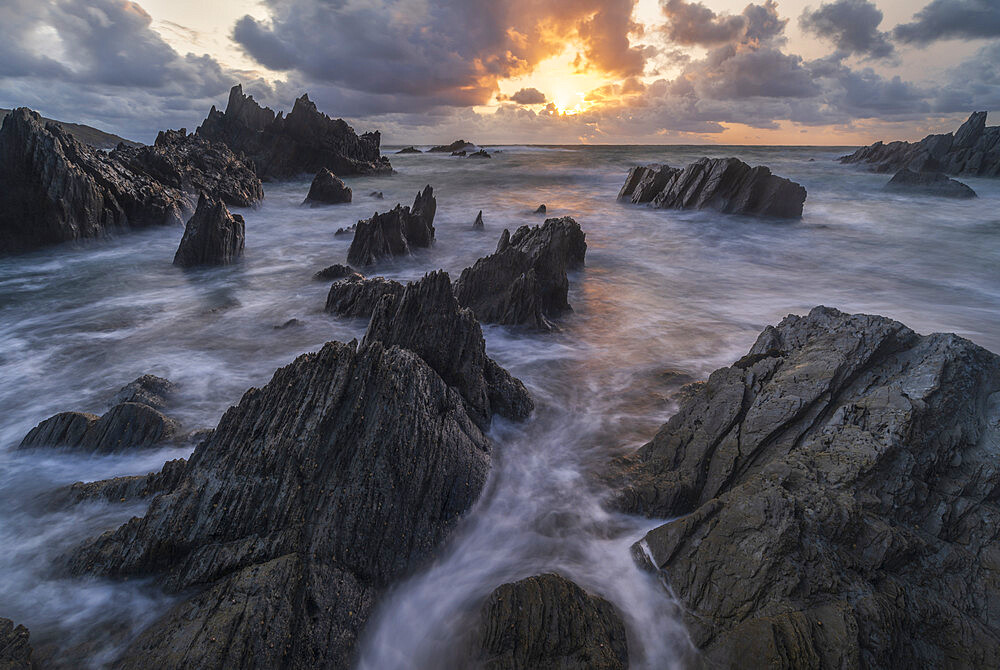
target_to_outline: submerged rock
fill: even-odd
[[[412,208],[397,204],[395,208],[382,214],[376,213],[372,218],[360,221],[356,224],[355,235],[348,253],[348,262],[357,266],[371,265],[382,258],[409,254],[411,247],[429,247],[433,241],[435,232],[433,222],[436,210],[436,201],[433,195],[433,189],[428,184],[423,191],[417,194]]]
[[[542,330],[550,330],[555,327],[550,320],[571,309],[568,300],[568,270],[583,267],[586,250],[585,235],[577,222],[569,216],[557,219],[548,219],[543,225],[534,227],[522,226],[512,235],[505,229],[494,254],[480,259],[472,266],[464,270],[455,284],[455,293],[460,304],[471,309],[481,322],[511,325],[523,325]]]
[[[453,153],[461,151],[466,151],[475,149],[476,144],[459,139],[448,145],[439,145],[428,149],[428,152],[446,153]]]
[[[422,153],[422,151],[412,146],[408,146],[396,152],[396,154],[417,154]]]
[[[715,371],[647,445],[625,463],[620,506],[627,511],[674,519],[652,531],[633,548],[638,560],[664,575],[686,609],[690,633],[711,667],[986,667],[1000,656],[1000,624],[990,603],[1000,602],[1000,581],[992,578],[1000,548],[995,529],[1000,515],[1000,473],[995,466],[1000,438],[1000,357],[952,334],[920,335],[890,319],[817,307],[806,317],[790,316],[762,333],[749,353],[733,366]]]
[[[461,151],[455,151],[451,153],[451,156],[456,157],[467,157],[468,153],[468,152],[464,150],[459,150]]]
[[[625,627],[615,607],[604,599],[587,593],[577,585],[557,574],[543,574],[500,586],[494,590],[482,608],[478,633],[479,663],[488,670],[515,670],[538,668],[625,670],[628,666],[628,654]]]
[[[370,317],[381,298],[386,295],[402,296],[404,286],[398,282],[380,277],[365,278],[360,275],[352,275],[332,284],[329,291],[325,307],[326,312],[346,317]]]
[[[195,213],[187,223],[184,234],[175,255],[173,264],[184,267],[207,265],[223,265],[235,263],[242,255],[245,243],[245,224],[242,216],[238,214],[231,214],[225,204],[221,201],[211,199],[202,194]]]
[[[327,169],[323,168],[316,175],[311,184],[309,192],[303,204],[309,204],[314,207],[322,205],[348,203],[352,201],[352,191],[343,181]]]
[[[350,277],[356,277],[363,280],[365,277],[349,266],[340,264],[333,264],[314,274],[313,278],[317,280],[335,280]]]
[[[28,629],[21,625],[15,626],[12,620],[0,617],[0,670],[31,670],[34,666],[32,662],[32,649],[30,645],[30,635]]]
[[[484,229],[484,225],[483,214],[482,210],[480,210],[477,215],[473,224],[473,228],[478,229]]]
[[[484,149],[480,149],[479,151],[473,152],[468,155],[469,158],[484,158],[488,159],[492,156]]]
[[[127,402],[140,403],[161,411],[166,407],[169,396],[175,391],[176,387],[174,383],[167,379],[150,374],[144,374],[120,389],[113,399],[112,404],[117,404]]]
[[[370,198],[371,197],[379,200],[384,199],[384,194],[380,191],[374,191],[369,194]]]
[[[356,232],[357,224],[352,225],[347,227],[342,227],[337,229],[334,234],[335,237],[338,236],[352,235]]]
[[[736,158],[703,158],[682,169],[661,165],[639,166],[631,169],[617,199],[637,204],[648,204],[655,208],[688,209],[711,209],[725,213],[790,218],[800,218],[807,191],[799,184],[772,174],[766,166],[752,167]]]
[[[923,194],[954,198],[977,198],[975,191],[962,182],[949,178],[941,173],[920,173],[904,168],[895,174],[884,189],[893,192]]]
[[[390,173],[392,169],[388,160],[380,154],[380,135],[377,131],[359,135],[342,119],[332,119],[319,111],[306,94],[296,100],[292,110],[287,117],[259,106],[252,97],[244,95],[240,84],[231,89],[226,112],[219,112],[214,106],[197,131],[198,135],[228,145],[234,152],[242,152],[251,158],[260,177],[271,179],[289,178],[304,173],[315,173],[324,168],[341,175]]]

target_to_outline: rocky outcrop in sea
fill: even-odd
[[[403,292],[404,286],[398,282],[380,277],[368,277],[350,275],[331,284],[324,309],[326,312],[345,317],[360,317],[367,318],[372,316],[376,306],[383,296],[388,295],[400,296]]]
[[[795,182],[772,174],[766,166],[752,167],[736,158],[702,158],[684,168],[675,168],[664,165],[637,166],[631,169],[618,196],[618,200],[638,204],[646,204],[655,208],[684,209],[710,209],[725,213],[786,218],[800,218],[807,193],[805,188]]]
[[[349,203],[352,199],[352,190],[337,176],[324,167],[317,173],[312,182],[308,193],[303,203],[314,207],[323,205]]]
[[[16,626],[12,620],[0,617],[0,670],[32,670],[34,666],[32,659],[32,649],[30,645],[30,635],[28,629],[21,625]]]
[[[894,320],[816,307],[805,317],[789,316],[777,326],[766,328],[745,357],[708,377],[648,444],[624,462],[619,506],[626,511],[672,520],[649,532],[633,549],[637,560],[665,577],[685,608],[689,631],[709,667],[988,667],[1000,656],[1000,625],[994,609],[1000,595],[996,572],[999,471],[996,466],[1000,437],[1000,357],[952,333],[921,336]]]
[[[348,262],[356,266],[365,266],[372,265],[380,259],[409,254],[411,248],[428,247],[433,243],[435,233],[433,223],[436,210],[436,201],[433,195],[433,189],[428,185],[416,197],[412,207],[397,204],[395,208],[382,214],[376,213],[370,219],[359,221],[356,226],[351,246],[348,253]]]
[[[242,256],[245,244],[245,223],[241,215],[230,213],[223,201],[215,200],[202,194],[199,199],[197,209],[186,225],[183,236],[174,257],[173,264],[184,267],[233,264]]]
[[[448,145],[442,145],[434,146],[427,150],[428,153],[451,153],[453,156],[459,152],[467,152],[476,148],[476,145],[463,139],[459,139]]]
[[[895,174],[885,187],[886,191],[899,193],[918,194],[964,199],[977,197],[975,191],[965,184],[937,172],[915,172],[907,168],[904,168]]]
[[[266,179],[288,178],[304,173],[314,174],[325,167],[337,175],[387,174],[392,171],[390,163],[380,152],[380,134],[376,131],[358,135],[343,119],[332,119],[319,111],[306,94],[298,98],[287,117],[259,104],[250,96],[244,95],[240,84],[231,89],[226,111],[222,112],[213,107],[197,131],[198,135],[228,145],[233,151],[245,154],[254,162],[259,176]]]

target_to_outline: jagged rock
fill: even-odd
[[[181,192],[158,182],[144,174],[134,172],[110,155],[80,143],[56,123],[43,124],[38,114],[26,108],[18,108],[7,115],[0,130],[0,234],[0,252],[17,252],[57,243],[98,237],[127,229],[180,223],[189,204]]]
[[[466,151],[475,149],[475,144],[460,139],[455,141],[448,145],[443,145],[435,146],[429,149],[428,152],[448,153],[452,153],[460,151]]]
[[[340,264],[333,264],[314,274],[313,278],[317,280],[335,280],[350,277],[355,277],[362,280],[365,277],[349,266]]]
[[[470,310],[461,308],[456,300],[448,273],[437,271],[424,276],[420,281],[408,283],[401,296],[389,295],[381,298],[376,307],[363,340],[363,346],[378,340],[386,346],[396,345],[414,351],[436,371],[447,384],[457,390],[464,400],[470,417],[484,429],[488,428],[494,413],[516,421],[527,418],[535,406],[523,384],[485,355],[485,344],[480,325]]]
[[[963,183],[936,172],[917,172],[904,168],[895,174],[885,188],[887,191],[903,193],[913,193],[955,198],[977,198],[975,191]]]
[[[396,154],[417,154],[422,153],[422,151],[412,146],[408,146],[396,152]]]
[[[44,117],[39,117],[43,123],[55,123],[62,127],[80,142],[95,148],[109,151],[115,149],[120,144],[127,146],[142,146],[142,143],[135,142],[99,129],[81,124],[60,121]],[[0,123],[13,110],[7,109],[0,109]]]
[[[639,166],[631,169],[617,199],[638,204],[647,203],[656,208],[687,209],[713,209],[724,213],[793,218],[800,218],[807,191],[799,184],[772,174],[766,166],[752,167],[736,158],[717,159],[703,158],[682,169],[661,165]]]
[[[1000,472],[996,466],[1000,441],[1000,357],[950,333],[921,336],[891,319],[817,307],[806,317],[791,316],[764,330],[749,353],[732,367],[716,370],[647,445],[623,465],[624,484],[618,505],[625,510],[673,520],[651,531],[633,549],[638,560],[663,573],[685,609],[693,642],[703,650],[706,666],[792,668],[926,667],[977,668],[992,665],[1000,655],[1000,582],[997,573]]]
[[[234,152],[242,152],[252,159],[259,177],[273,179],[292,177],[304,173],[315,173],[324,167],[339,175],[390,173],[392,169],[388,159],[380,155],[380,133],[371,131],[360,136],[342,119],[332,119],[319,111],[306,94],[296,100],[291,113],[286,117],[267,108],[261,108],[252,97],[244,95],[240,84],[231,89],[226,112],[220,112],[213,106],[208,116],[197,131],[200,136],[228,145]]]
[[[231,214],[223,202],[209,198],[202,194],[199,198],[197,209],[186,225],[184,234],[174,257],[174,265],[185,267],[205,265],[223,265],[235,263],[242,255],[245,243],[245,224],[242,216],[238,214]]]
[[[303,204],[309,204],[314,207],[322,205],[348,203],[352,201],[352,191],[343,181],[326,168],[322,168],[316,175],[311,184],[309,192]]]
[[[379,200],[384,199],[384,194],[380,191],[374,191],[369,194],[370,198],[371,197]]]
[[[183,458],[167,461],[160,471],[138,476],[124,476],[92,482],[77,482],[66,488],[66,496],[70,503],[98,500],[113,502],[126,502],[151,497],[160,493],[172,491],[180,482],[185,472],[186,462]]]
[[[473,228],[478,229],[484,229],[484,225],[483,214],[482,210],[480,210],[477,215],[473,224]]]
[[[545,204],[540,204],[534,211],[535,214],[543,214],[543,215],[547,213],[547,208]]]
[[[839,158],[842,163],[868,163],[873,171],[881,173],[895,173],[906,168],[916,172],[943,172],[947,174],[992,177],[1000,177],[1000,126],[986,127],[987,111],[973,113],[955,134],[929,135],[917,143],[897,141],[886,144],[880,141],[867,147],[862,147],[852,154]]]
[[[21,625],[15,626],[12,620],[0,617],[0,670],[32,670],[33,666],[32,659],[32,649],[30,645],[30,637],[28,629]]]
[[[128,402],[144,404],[157,410],[162,411],[166,406],[168,397],[176,390],[175,385],[167,379],[150,374],[146,374],[139,377],[120,389],[112,401],[112,405]]]
[[[479,648],[478,661],[485,670],[518,670],[534,668],[625,670],[628,666],[628,654],[625,627],[615,607],[604,599],[587,593],[574,583],[556,574],[543,574],[500,586],[494,590],[482,608],[477,639]]]
[[[378,259],[409,254],[412,247],[429,247],[433,241],[435,232],[433,222],[436,210],[436,201],[433,195],[433,189],[428,184],[423,191],[417,194],[412,208],[397,204],[395,208],[382,214],[376,213],[372,218],[360,221],[356,224],[355,235],[348,253],[348,262],[357,266],[373,265]]]
[[[398,282],[380,277],[365,278],[360,275],[355,276],[351,275],[344,279],[335,282],[331,285],[326,302],[325,311],[339,316],[370,318],[379,300],[386,295],[402,296],[404,286]]]
[[[347,227],[342,227],[337,229],[334,234],[335,238],[337,236],[352,235],[356,232],[357,224],[352,225]]]
[[[548,219],[543,225],[534,227],[522,226],[511,236],[508,230],[504,231],[494,254],[480,259],[472,266],[464,270],[455,284],[455,293],[460,304],[471,309],[481,322],[511,325],[523,325],[542,330],[554,329],[552,319],[571,309],[568,300],[568,270],[583,266],[586,250],[585,235],[577,222],[570,217]]]
[[[357,637],[382,591],[426,562],[484,488],[489,467],[490,443],[466,412],[463,400],[417,353],[371,340],[361,347],[333,342],[277,371],[265,388],[248,390],[239,404],[226,412],[212,436],[197,447],[177,488],[153,499],[147,514],[82,546],[69,560],[70,572],[111,576],[156,575],[167,590],[184,594],[178,604],[127,648],[116,667],[133,668],[349,667]]]
[[[451,156],[456,157],[466,157],[468,154],[468,152],[464,150],[459,150],[461,151],[455,151],[451,153]]]
[[[26,435],[19,445],[19,449],[46,447],[71,448],[94,453],[112,453],[126,449],[152,446],[169,439],[178,433],[179,424],[148,405],[134,402],[124,402],[115,405],[102,416],[78,412],[63,412],[41,422]]]
[[[485,149],[481,149],[478,151],[467,154],[469,158],[484,158],[488,159],[492,157]]]

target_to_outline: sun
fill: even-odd
[[[502,100],[525,88],[536,88],[546,96],[546,102],[531,106],[541,110],[551,103],[560,115],[574,115],[589,110],[595,103],[588,99],[588,92],[615,81],[594,70],[581,70],[573,61],[578,57],[575,49],[568,47],[560,54],[542,61],[531,73],[517,77],[498,81],[500,92],[497,100]]]

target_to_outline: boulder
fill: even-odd
[[[481,149],[478,151],[467,154],[469,158],[483,158],[488,159],[492,157],[485,149]]]
[[[534,211],[535,214],[543,214],[543,215],[547,213],[547,208],[545,204],[540,204]]]
[[[31,670],[34,666],[32,662],[32,649],[30,645],[30,637],[28,629],[21,625],[15,626],[12,620],[0,617],[0,670]]]
[[[240,84],[231,89],[226,112],[220,112],[213,106],[208,116],[197,130],[197,134],[210,140],[227,144],[234,152],[246,154],[253,162],[259,176],[266,179],[290,178],[303,173],[314,174],[325,167],[338,175],[372,174],[389,174],[392,170],[390,163],[380,152],[380,135],[377,131],[359,135],[342,119],[332,119],[319,111],[306,94],[296,100],[292,110],[286,117],[258,104],[252,97],[244,95]]]
[[[91,453],[113,453],[127,449],[153,446],[173,438],[179,432],[179,424],[152,407],[139,402],[123,402],[113,406],[102,416],[79,412],[63,412],[41,422],[26,435],[19,445],[18,449],[39,448],[69,448]]]
[[[412,146],[408,146],[396,152],[396,154],[417,154],[422,153],[422,151]]]
[[[435,233],[433,223],[436,210],[436,201],[433,195],[433,190],[428,184],[423,191],[417,194],[412,208],[397,204],[395,208],[382,214],[377,213],[369,219],[360,221],[356,224],[355,235],[348,253],[348,262],[356,266],[365,266],[374,264],[379,259],[409,254],[412,247],[429,247],[433,241]]]
[[[209,198],[202,194],[199,198],[197,209],[192,217],[187,222],[183,236],[174,257],[173,264],[184,267],[211,265],[225,265],[235,263],[242,256],[245,244],[245,225],[242,215],[231,213],[222,201]]]
[[[325,307],[326,312],[345,317],[358,317],[369,318],[382,297],[386,295],[402,296],[404,286],[398,282],[380,277],[365,278],[360,275],[352,275],[331,284]]]
[[[483,214],[482,210],[480,210],[477,215],[473,224],[473,228],[478,229],[484,229],[484,225]]]
[[[504,231],[494,254],[480,259],[472,266],[464,270],[455,284],[455,293],[460,304],[471,309],[481,322],[509,325],[521,325],[545,331],[554,329],[553,319],[571,309],[568,299],[569,282],[567,271],[583,266],[586,250],[585,235],[577,222],[570,217],[548,219],[543,225],[534,227],[522,226],[511,236],[508,230]]]
[[[887,667],[986,668],[1000,656],[1000,582],[997,569],[1000,472],[996,466],[1000,441],[1000,357],[952,334],[919,335],[891,319],[817,307],[804,317],[789,316],[777,326],[766,328],[745,358],[713,373],[645,446],[619,466],[623,477],[618,506],[625,511],[672,519],[653,530],[632,548],[636,559],[665,578],[684,607],[689,630],[708,667],[832,668]]]
[[[620,615],[612,604],[600,597],[591,595],[572,582],[557,574],[544,574],[502,585],[492,592],[481,611],[477,639],[479,650],[477,662],[486,670],[520,670],[530,668],[559,668],[565,670],[625,670],[629,667],[625,628]]]
[[[428,152],[446,153],[453,153],[461,151],[466,151],[475,149],[476,144],[459,139],[448,145],[439,145],[428,149]]]
[[[374,191],[370,193],[369,192],[369,196],[375,199],[380,199],[378,200],[384,199],[384,194],[380,191]]]
[[[349,266],[340,264],[333,264],[314,274],[313,278],[317,280],[334,280],[352,277],[356,277],[360,279],[365,279],[362,275]]]
[[[303,204],[309,204],[314,207],[331,204],[349,203],[352,199],[352,191],[343,181],[326,168],[322,168],[316,175],[311,184],[309,192]]]
[[[180,482],[184,474],[186,462],[183,458],[167,461],[160,471],[144,475],[115,477],[110,479],[91,482],[75,482],[64,491],[69,503],[99,500],[110,502],[128,502],[151,497],[160,493],[172,491]]]
[[[459,150],[461,151],[455,151],[451,153],[451,156],[456,157],[467,157],[468,153],[468,152],[464,150]]]
[[[655,208],[686,209],[712,209],[725,213],[790,218],[800,218],[807,191],[799,184],[772,174],[766,166],[752,167],[736,158],[715,159],[703,158],[682,169],[659,165],[632,168],[618,196],[619,200],[639,204],[648,204]]]
[[[963,183],[950,178],[939,172],[917,172],[904,168],[895,174],[885,187],[886,191],[901,193],[921,194],[955,198],[977,198],[975,191]]]
[[[415,352],[434,369],[447,384],[456,389],[463,399],[469,416],[485,431],[495,413],[513,420],[520,420],[528,417],[533,409],[533,403],[523,384],[485,355],[485,344],[480,325],[470,310],[461,308],[455,297],[449,275],[441,270],[424,276],[420,281],[408,283],[401,296],[387,295],[378,302],[363,340],[363,346],[376,341],[388,346],[399,346]]]
[[[144,374],[120,389],[113,399],[112,404],[116,404],[128,402],[143,404],[161,411],[166,407],[169,396],[174,393],[176,387],[174,383],[167,379],[150,374]]]

